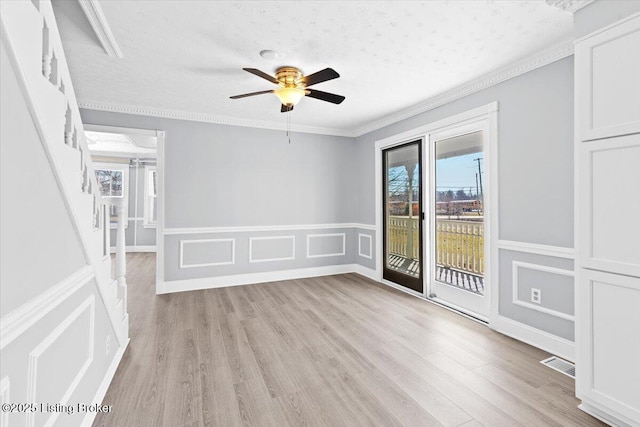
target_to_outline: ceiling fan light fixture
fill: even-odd
[[[305,95],[305,91],[299,88],[295,87],[284,87],[279,89],[275,90],[275,94],[279,99],[283,105],[290,106],[296,105]]]

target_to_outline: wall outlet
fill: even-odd
[[[531,302],[537,304],[541,304],[541,289],[531,288]]]

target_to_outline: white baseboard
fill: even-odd
[[[359,264],[353,264],[354,272],[366,277],[375,281],[379,281],[378,273],[376,270],[363,266]]]
[[[153,246],[149,245],[150,246],[126,246],[125,249],[126,252],[156,252],[156,247],[154,244]],[[111,252],[112,254],[116,252],[116,248],[111,246],[110,250],[110,254]]]
[[[129,343],[129,339],[127,339],[126,343],[118,349],[113,359],[111,364],[106,372],[103,380],[98,388],[96,394],[91,403],[92,404],[102,404],[104,398],[111,383],[124,354],[125,351]],[[81,424],[82,427],[87,427],[91,426],[97,414],[97,412],[88,411],[85,416]]]
[[[496,331],[543,350],[566,360],[573,362],[575,361],[575,343],[565,339],[501,315],[491,319],[489,326]]]
[[[619,427],[632,427],[637,424],[632,420],[622,419],[617,416],[613,416],[610,414],[584,401],[578,406],[580,410],[609,425]]]
[[[279,281],[348,273],[356,272],[372,278],[376,281],[375,276],[368,275],[375,271],[356,264],[344,264],[337,265],[289,270],[264,272],[233,275],[193,279],[167,281],[162,284],[162,290],[159,294],[205,289],[209,289],[233,286]]]

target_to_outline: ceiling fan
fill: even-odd
[[[280,86],[278,89],[268,90],[243,94],[229,97],[235,99],[270,93],[274,93],[281,102],[281,113],[292,111],[295,105],[305,96],[336,104],[340,104],[346,98],[343,96],[308,88],[313,85],[340,77],[336,71],[330,68],[327,68],[307,76],[304,76],[298,68],[286,66],[277,69],[275,77],[254,68],[242,68],[246,71]]]

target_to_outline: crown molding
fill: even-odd
[[[557,61],[573,54],[574,46],[572,41],[567,41],[553,47],[537,53],[527,58],[496,70],[455,88],[430,98],[425,101],[408,108],[368,123],[353,130],[353,134],[360,136],[373,131],[425,112],[436,108],[523,74]]]
[[[583,8],[596,0],[546,0],[547,5],[560,9],[565,12],[572,14]]]
[[[99,3],[98,0],[77,0],[87,18],[90,24],[102,46],[108,55],[112,57],[123,58],[123,54],[112,32],[107,20]]]
[[[283,131],[287,131],[287,127],[286,123],[273,122],[267,121],[246,119],[224,116],[155,108],[149,107],[91,101],[78,101],[79,108],[93,110],[129,114],[148,116],[171,119],[204,122],[224,125],[257,128]],[[318,134],[349,137],[355,137],[348,129],[339,129],[298,125],[291,124],[290,130],[294,132]]]
[[[549,64],[572,55],[574,50],[573,41],[567,41],[553,47],[537,53],[524,59],[501,68],[405,109],[369,122],[361,126],[343,129],[295,125],[291,125],[291,131],[305,133],[350,137],[357,137],[436,108]],[[83,109],[149,116],[172,119],[205,122],[226,125],[286,131],[288,126],[284,123],[246,119],[231,117],[155,108],[84,100],[80,100],[77,105]]]

